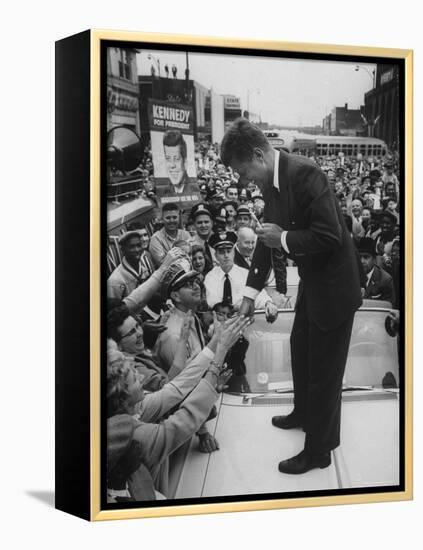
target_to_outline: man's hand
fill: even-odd
[[[256,232],[259,240],[266,246],[272,248],[281,248],[281,242],[282,228],[275,224],[271,223],[262,223],[261,227],[257,227]]]
[[[268,301],[265,305],[265,311],[266,321],[270,323],[272,323],[277,319],[278,315],[278,309],[276,305],[271,301]]]
[[[199,435],[199,450],[204,453],[210,453],[219,450],[219,446],[218,442],[214,436],[208,432]]]
[[[238,317],[234,317],[224,322],[224,329],[223,333],[219,339],[218,346],[225,348],[227,352],[237,341],[242,334],[245,329],[251,324],[251,318]]]
[[[255,302],[252,298],[244,297],[240,308],[238,314],[240,316],[250,317],[253,318],[254,316],[255,306]]]
[[[179,248],[175,247],[168,251],[161,265],[161,266],[164,270],[168,269],[171,265],[179,260],[183,257],[185,256],[185,254],[183,250]]]
[[[224,369],[220,374],[217,381],[216,386],[216,390],[218,393],[222,393],[227,387],[227,383],[231,377],[233,373],[234,372],[230,369]]]

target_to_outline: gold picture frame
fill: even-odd
[[[413,447],[412,402],[413,375],[412,371],[413,317],[412,303],[413,207],[412,171],[413,147],[413,50],[351,46],[229,39],[195,36],[101,30],[92,30],[57,42],[57,153],[57,185],[61,190],[66,184],[64,171],[71,161],[64,149],[74,135],[71,130],[73,122],[80,124],[86,138],[79,147],[89,147],[80,161],[82,174],[89,183],[89,192],[81,190],[84,195],[84,230],[77,239],[78,243],[85,238],[89,261],[81,270],[80,277],[84,271],[89,300],[83,309],[89,333],[85,334],[86,342],[82,345],[81,334],[66,337],[66,326],[59,323],[57,340],[58,354],[56,361],[57,390],[56,399],[58,413],[56,433],[57,465],[56,478],[57,508],[93,521],[243,511],[406,500],[413,499],[413,472],[412,451]],[[263,52],[292,53],[317,59],[321,56],[337,56],[349,60],[371,58],[397,60],[403,66],[402,113],[403,124],[402,149],[404,153],[403,230],[404,286],[403,315],[404,335],[404,378],[402,386],[403,412],[403,437],[400,460],[403,468],[403,482],[400,489],[390,492],[371,490],[321,496],[307,496],[284,498],[234,499],[223,502],[208,502],[192,504],[176,503],[153,506],[103,508],[101,498],[101,407],[103,403],[101,394],[102,332],[102,299],[100,282],[102,275],[101,247],[103,236],[101,186],[102,170],[102,137],[104,130],[102,115],[102,87],[106,78],[102,61],[102,44],[148,45],[149,50],[160,45],[208,48],[210,52],[235,50],[239,53]],[[76,401],[88,399],[84,418],[89,418],[89,426],[83,427],[71,418],[74,405],[64,397],[69,390],[72,373],[62,374],[67,369],[66,354],[62,349],[80,341],[83,363],[75,367],[75,378],[84,368],[88,376],[76,382],[76,391],[84,386],[86,391]],[[59,194],[57,201],[58,246],[71,237],[66,235],[65,203],[72,197]],[[69,444],[65,442],[69,428],[77,429],[72,441],[79,449],[74,458],[75,464],[70,477],[68,460]],[[73,85],[81,85],[79,93],[86,101],[84,114],[78,113],[78,99],[72,98],[65,88]],[[57,312],[58,320],[63,314],[62,298],[72,281],[58,283],[57,293],[60,304]],[[69,278],[67,260],[59,255],[57,267],[58,277]],[[79,66],[81,75],[67,74],[62,66],[66,59],[77,73]],[[89,120],[79,122],[89,109]],[[80,55],[84,58],[81,69]],[[77,193],[73,200],[79,201]]]

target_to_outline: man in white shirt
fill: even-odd
[[[214,234],[210,240],[210,245],[214,248],[217,261],[219,265],[215,267],[206,275],[204,283],[206,290],[206,297],[209,307],[212,308],[217,303],[223,302],[232,304],[235,309],[239,309],[243,298],[248,272],[249,271],[234,264],[234,246],[237,239],[232,232],[227,233]],[[255,309],[265,309],[267,320],[271,321],[275,319],[277,315],[277,307],[272,301],[267,292],[263,289],[258,295],[255,300]]]
[[[186,231],[182,229],[179,229],[180,217],[179,207],[174,203],[165,203],[162,209],[162,218],[164,227],[152,235],[150,242],[149,250],[153,259],[156,268],[160,266],[169,250],[173,248],[175,242],[179,240],[190,240],[190,234]]]

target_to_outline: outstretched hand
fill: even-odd
[[[161,266],[164,270],[168,269],[171,265],[179,260],[183,257],[185,257],[185,254],[183,250],[177,247],[175,247],[168,251],[161,265]]]
[[[245,317],[254,318],[255,305],[255,301],[253,299],[246,297],[244,297],[238,313],[240,317],[244,316]]]
[[[219,394],[220,393],[226,389],[228,387],[227,384],[233,373],[233,369],[225,369],[219,374],[216,385],[216,390]]]
[[[223,324],[223,332],[219,340],[219,344],[223,349],[229,350],[235,343],[243,333],[244,329],[248,327],[252,322],[250,318],[246,318],[242,316],[238,317],[238,316],[227,320]]]
[[[277,319],[278,315],[278,309],[276,305],[271,301],[268,301],[265,306],[265,313],[266,321],[270,323],[272,323]]]

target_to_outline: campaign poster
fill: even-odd
[[[160,204],[163,205],[167,202],[175,202],[183,209],[189,208],[200,201],[200,195],[196,171],[193,128],[193,111],[190,106],[158,100],[149,99],[149,116],[152,157],[156,187],[156,194]]]

